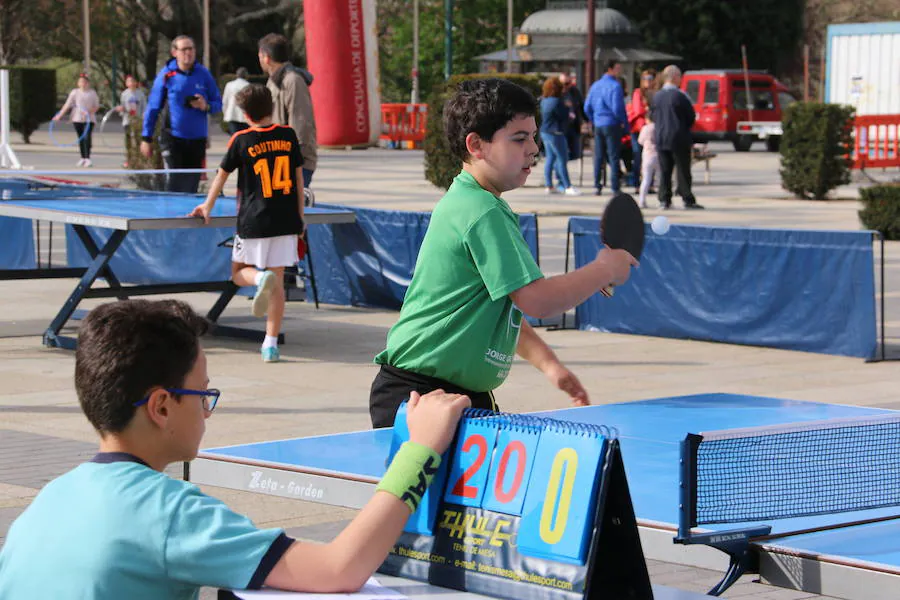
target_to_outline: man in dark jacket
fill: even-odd
[[[664,86],[652,97],[651,114],[655,127],[655,141],[661,175],[659,185],[659,204],[665,209],[671,208],[672,195],[672,169],[677,167],[678,193],[682,196],[686,209],[700,209],[705,208],[698,204],[692,192],[691,159],[692,140],[691,129],[696,117],[691,100],[679,89],[682,74],[677,66],[669,65],[661,73]]]
[[[172,57],[157,75],[149,95],[143,123],[141,151],[148,159],[152,151],[151,144],[157,120],[163,108],[167,106],[168,115],[160,141],[163,157],[168,169],[199,169],[203,167],[206,153],[208,133],[208,114],[221,112],[222,100],[215,80],[204,66],[196,63],[196,47],[191,37],[180,35],[173,40],[171,46]],[[167,182],[167,191],[196,193],[199,187],[200,173],[170,175]]]

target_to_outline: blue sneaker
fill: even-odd
[[[275,274],[271,271],[265,270],[257,287],[257,291],[252,303],[252,314],[256,317],[263,317],[267,313],[270,297],[275,285]]]
[[[278,347],[268,347],[260,349],[261,351],[263,362],[269,363],[280,362],[280,353]]]

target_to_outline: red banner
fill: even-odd
[[[323,146],[349,146],[370,145],[370,119],[366,48],[366,27],[375,25],[365,23],[363,0],[304,0],[304,12],[308,66],[314,77],[314,82],[310,89],[315,111],[318,143]]]

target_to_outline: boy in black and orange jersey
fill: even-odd
[[[267,313],[266,336],[261,351],[264,362],[277,362],[280,358],[277,342],[285,307],[283,280],[284,268],[298,262],[298,236],[304,232],[302,160],[299,141],[291,127],[272,124],[273,102],[271,94],[265,86],[252,83],[236,94],[236,102],[252,127],[234,134],[215,178],[210,186],[206,201],[193,209],[189,216],[202,217],[206,223],[231,171],[238,170],[238,217],[232,257],[232,280],[239,286],[257,285],[257,293],[253,301],[252,313],[259,318]]]

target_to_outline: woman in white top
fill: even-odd
[[[79,147],[81,156],[77,166],[88,167],[92,165],[90,158],[92,142],[92,131],[96,122],[96,114],[100,107],[99,99],[95,91],[91,88],[87,74],[81,73],[78,78],[77,87],[70,92],[66,101],[53,120],[58,121],[71,109],[72,113],[70,120],[73,124],[79,140]]]

